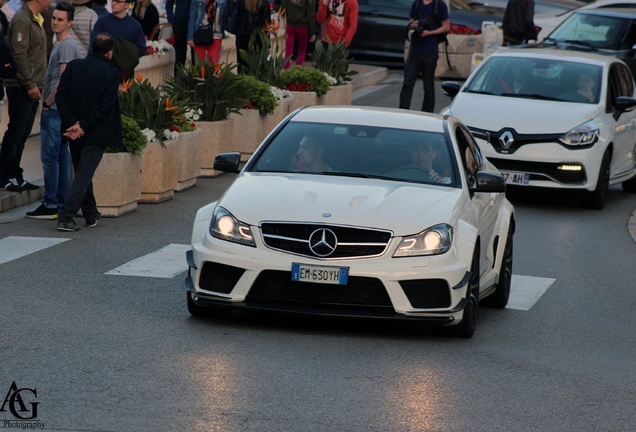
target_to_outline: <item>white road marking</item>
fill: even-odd
[[[171,244],[164,248],[131,261],[105,273],[109,275],[137,276],[163,278],[171,278],[188,269],[185,256],[191,245]]]
[[[512,278],[511,291],[509,301],[506,308],[528,311],[544,294],[549,287],[555,282],[556,279],[516,275],[513,273]]]
[[[10,236],[0,240],[0,264],[8,262],[50,247],[63,242],[70,240],[70,238],[57,238],[35,237]]]

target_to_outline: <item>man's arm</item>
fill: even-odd
[[[326,21],[327,17],[327,7],[329,0],[318,0],[320,1],[319,8],[316,14],[316,22],[321,25]]]
[[[347,0],[347,28],[344,37],[347,48],[351,43],[353,38],[357,30],[358,20],[358,5],[357,0]]]
[[[30,32],[30,23],[19,20],[15,20],[10,27],[10,39],[9,41],[17,68],[17,73],[16,78],[21,86],[28,92],[37,87],[34,78],[30,58],[28,51],[31,45]]]

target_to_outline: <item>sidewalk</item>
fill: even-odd
[[[17,193],[0,190],[0,213],[19,207],[25,206],[40,201],[43,195],[43,178],[42,167],[40,157],[40,135],[36,134],[29,137],[25,144],[25,148],[23,153],[21,166],[24,171],[24,178],[33,183],[42,186],[39,190],[34,191]],[[388,72],[387,68],[364,65],[352,64],[350,68],[359,72],[352,77],[353,90],[368,86],[374,85],[383,80],[388,76]],[[36,122],[40,121],[38,116]]]

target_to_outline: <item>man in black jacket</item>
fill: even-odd
[[[502,27],[505,46],[518,45],[533,40],[537,40],[537,31],[533,21],[534,13],[534,0],[508,0],[502,23]]]
[[[93,193],[92,178],[100,162],[106,147],[118,149],[123,147],[120,110],[118,101],[119,69],[111,60],[114,41],[112,37],[105,32],[95,36],[91,48],[91,53],[84,59],[70,62],[61,77],[56,96],[56,102],[62,122],[62,130],[70,142],[71,157],[75,171],[75,176],[65,203],[59,211],[57,229],[61,231],[79,231],[79,227],[74,222],[73,218],[81,207],[87,227],[95,227],[100,216]]]

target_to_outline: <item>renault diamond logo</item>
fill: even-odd
[[[332,254],[335,250],[337,246],[337,238],[334,232],[325,228],[316,229],[310,236],[309,241],[309,248],[314,254],[320,257],[326,257]]]
[[[511,131],[505,131],[505,132],[501,134],[499,138],[499,142],[504,149],[508,149],[514,142],[514,137]]]

